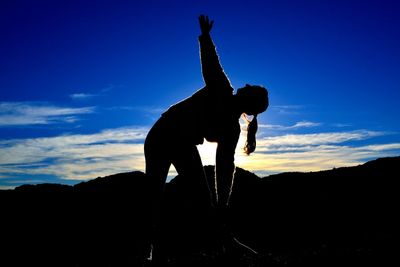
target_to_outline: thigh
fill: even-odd
[[[196,146],[192,145],[188,145],[173,149],[172,163],[179,175],[184,176],[188,178],[193,177],[197,177],[197,178],[205,176],[203,166],[200,155],[198,151]]]
[[[160,198],[162,193],[169,170],[171,163],[170,157],[168,155],[168,149],[159,142],[152,142],[155,140],[146,140],[145,145],[144,151],[145,157],[145,169],[146,175],[149,180],[149,184],[152,195],[151,197],[156,198]]]
[[[188,197],[196,202],[207,202],[211,203],[210,190],[207,181],[200,155],[195,145],[187,145],[174,150],[172,161],[172,163],[180,176],[184,176],[181,182],[185,187],[185,192]]]
[[[164,158],[159,157],[155,156],[146,156],[146,175],[149,180],[149,185],[151,190],[156,194],[161,194],[164,188],[164,187],[169,170],[171,163],[171,162]]]

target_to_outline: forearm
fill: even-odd
[[[218,195],[217,200],[217,204],[222,207],[224,206],[228,206],[233,184],[233,181],[235,166],[233,162],[221,162],[221,161],[216,163],[216,169],[217,191]]]
[[[221,85],[230,85],[229,81],[224,72],[220,63],[218,55],[214,44],[210,35],[211,34],[203,34],[199,36],[200,50],[201,65],[202,69],[203,78],[207,86],[208,85],[216,84]]]
[[[216,169],[215,167],[218,198],[218,203],[217,201],[218,206],[227,206],[229,202],[230,195],[232,190],[233,180],[235,168],[234,161],[234,156],[236,144],[234,139],[232,139],[231,142],[224,141],[218,144],[216,156]]]

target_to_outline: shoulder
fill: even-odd
[[[208,85],[201,89],[206,93],[211,96],[220,97],[228,97],[233,95],[234,91],[233,87],[229,84],[229,85],[221,83],[222,84]]]

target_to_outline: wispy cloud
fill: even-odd
[[[398,142],[383,144],[373,144],[372,139],[376,137],[392,134],[387,132],[383,132],[363,130],[356,130],[358,131],[335,132],[308,134],[288,134],[271,137],[265,137],[258,140],[256,152],[249,157],[237,150],[237,163],[245,168],[249,168],[259,173],[265,174],[292,171],[315,171],[334,168],[335,167],[350,166],[360,164],[372,158],[400,155],[400,143]],[[244,144],[244,140],[240,141]]]
[[[71,123],[76,121],[79,119],[77,115],[93,113],[95,108],[93,107],[82,107],[78,108],[70,107],[63,107],[51,105],[39,102],[0,102],[0,126],[17,126],[26,125],[49,124],[64,122],[65,123]]]
[[[106,108],[108,110],[121,110],[136,111],[147,114],[158,115],[162,114],[166,109],[161,107],[142,106],[115,106]]]
[[[273,105],[269,108],[272,110],[280,114],[290,115],[297,114],[298,114],[300,110],[304,108],[304,106],[300,105]]]
[[[85,100],[90,99],[96,97],[102,96],[106,96],[109,91],[110,91],[117,87],[116,86],[112,84],[109,85],[97,91],[99,92],[96,93],[91,93],[81,92],[70,94],[69,97],[74,100]]]
[[[395,156],[400,154],[400,142],[396,143],[378,144],[370,144],[366,145],[367,140],[371,143],[373,138],[376,137],[390,134],[391,133],[363,130],[356,131],[338,132],[333,132],[309,134],[285,134],[272,137],[259,137],[257,141],[257,147],[255,152],[249,156],[244,154],[243,149],[245,142],[245,132],[242,132],[237,146],[235,158],[236,165],[254,172],[262,176],[264,175],[283,172],[302,171],[316,171],[330,169],[336,167],[350,166],[363,163],[369,159],[388,156]],[[198,147],[204,164],[215,164],[215,150],[217,146],[211,143],[205,143],[205,145]]]
[[[44,175],[70,180],[83,180],[123,172],[135,170],[144,170],[145,164],[143,145],[148,128],[142,127],[128,127],[126,128],[109,129],[91,134],[73,134],[50,137],[6,140],[0,141],[0,177],[21,179],[28,175],[37,179]],[[384,143],[374,143],[374,138],[394,133],[364,130],[307,134],[283,134],[275,136],[264,136],[261,129],[256,151],[250,156],[246,156],[243,151],[245,139],[245,132],[243,131],[237,147],[235,159],[236,165],[254,172],[262,176],[268,174],[289,171],[313,171],[360,164],[369,159],[400,154],[400,142]],[[206,143],[198,147],[204,164],[215,164],[215,156],[216,144]]]
[[[4,176],[16,174],[37,175],[51,175],[59,177],[63,179],[82,180],[136,169],[140,170],[144,170],[143,142],[148,129],[135,127],[133,128],[122,128],[106,130],[93,134],[86,134],[66,135],[54,137],[33,138],[27,139],[19,139],[0,141],[0,148],[2,152],[0,155],[0,175]]]
[[[362,130],[357,131],[339,132],[318,133],[310,134],[287,134],[279,136],[271,137],[266,137],[258,141],[258,146],[267,149],[278,149],[283,147],[312,146],[328,144],[333,144],[344,143],[350,141],[356,141],[365,140],[370,138],[385,135],[388,133],[382,132]]]
[[[306,121],[301,121],[294,124],[295,125],[285,126],[281,125],[265,124],[261,124],[260,123],[259,128],[262,128],[270,130],[275,130],[284,131],[297,129],[304,128],[308,128],[317,127],[321,125],[321,123]]]
[[[13,189],[16,187],[14,186],[8,186],[0,185],[0,190],[8,190]]]
[[[335,123],[333,124],[332,125],[332,126],[340,128],[349,127],[353,126],[351,125],[353,124],[345,123]]]
[[[74,100],[83,100],[91,98],[98,96],[99,95],[94,94],[82,93],[75,93],[68,96]]]

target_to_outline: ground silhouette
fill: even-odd
[[[165,217],[162,232],[168,243],[166,248],[170,257],[170,266],[223,266],[227,264],[234,266],[335,266],[346,264],[357,266],[385,266],[394,265],[396,261],[399,219],[397,218],[399,198],[397,185],[400,157],[376,159],[359,166],[307,173],[283,173],[262,178],[237,167],[231,201],[230,216],[231,228],[239,239],[255,248],[260,252],[257,256],[240,253],[224,255],[215,249],[213,237],[216,231],[208,211],[201,210],[185,189],[191,178],[178,176],[166,184],[164,206]],[[0,253],[1,266],[146,266],[150,215],[148,178],[141,172],[130,172],[95,179],[72,186],[55,184],[24,185],[12,190],[0,190],[2,245]],[[206,173],[210,180],[214,174],[214,167],[206,166]]]

